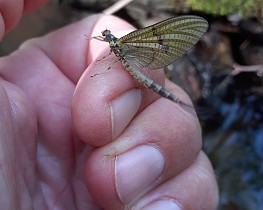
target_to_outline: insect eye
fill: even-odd
[[[111,31],[106,29],[107,30],[102,31],[102,36],[107,36],[105,35],[111,34]]]

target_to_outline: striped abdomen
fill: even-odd
[[[170,100],[176,103],[189,107],[193,108],[192,106],[182,101],[176,96],[166,89],[160,85],[156,83],[151,79],[144,75],[141,71],[134,67],[129,65],[124,59],[117,55],[121,61],[123,65],[126,69],[137,81],[141,83],[146,87],[153,90],[153,91],[157,93],[161,96]]]

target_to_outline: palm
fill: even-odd
[[[74,64],[74,57],[72,56],[69,65],[67,57],[61,61],[55,60],[53,56],[49,60],[43,51],[38,50],[42,48],[40,40],[34,43],[40,43],[39,47],[32,47],[31,43],[22,47],[19,52],[2,59],[1,74],[8,82],[1,82],[1,102],[8,111],[5,117],[0,119],[4,120],[6,139],[10,139],[8,143],[1,145],[4,154],[10,161],[3,173],[6,173],[6,184],[13,187],[12,191],[20,198],[22,205],[36,205],[35,208],[38,209],[44,204],[52,210],[57,206],[64,206],[64,209],[87,209],[87,205],[92,209],[97,209],[95,205],[89,204],[88,194],[84,179],[85,173],[85,164],[90,148],[82,143],[73,133],[71,114],[71,103],[76,80],[85,67],[78,64]],[[68,52],[68,56],[73,55],[78,56],[77,52]],[[52,54],[60,43],[57,43],[51,51]],[[27,203],[29,198],[32,202],[32,204]],[[75,50],[82,51],[86,49],[85,48]],[[85,61],[85,52],[82,56]],[[63,66],[71,68],[72,71],[66,68]],[[62,45],[66,48],[71,46]],[[70,34],[64,38],[69,38]],[[84,37],[82,42],[86,42]],[[57,68],[58,64],[62,68]]]

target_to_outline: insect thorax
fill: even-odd
[[[123,50],[121,44],[116,37],[115,39],[110,41],[109,43],[111,50],[115,53],[117,57],[122,58],[123,58]]]
[[[104,41],[111,43],[112,42],[117,42],[118,39],[112,34],[108,34],[104,35],[104,38],[105,36]]]

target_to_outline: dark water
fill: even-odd
[[[214,119],[208,119],[203,123],[204,133],[204,149],[210,158],[214,166],[220,188],[221,201],[219,209],[263,209],[263,148],[263,97],[254,92],[252,87],[249,89],[238,88],[238,83],[251,79],[252,75],[248,75],[240,75],[242,78],[235,78],[232,85],[228,86],[225,95],[216,99],[220,102],[217,107],[213,107],[218,111]]]

